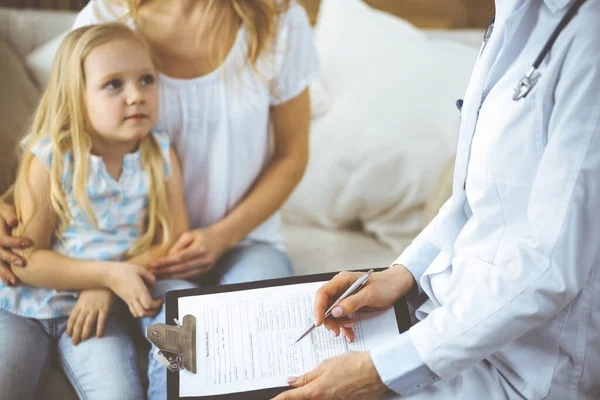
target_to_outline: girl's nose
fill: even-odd
[[[134,104],[143,103],[144,99],[143,93],[137,85],[129,85],[126,98],[127,103],[131,105]]]

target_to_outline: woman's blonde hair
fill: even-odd
[[[246,62],[251,64],[254,69],[258,70],[257,65],[260,58],[266,51],[271,50],[279,25],[280,16],[289,9],[292,0],[206,0],[207,2],[204,19],[204,24],[209,24],[206,32],[209,52],[213,57],[214,61],[220,64],[226,59],[229,50],[229,46],[234,40],[242,23],[249,34],[249,43],[246,55]],[[125,6],[129,11],[129,15],[137,22],[139,7],[151,0],[114,0]],[[219,32],[225,36],[219,37]]]
[[[51,144],[50,189],[50,200],[53,208],[60,220],[55,233],[59,239],[73,218],[68,202],[65,190],[65,184],[73,187],[72,195],[84,218],[88,218],[98,228],[97,220],[92,210],[87,191],[87,180],[89,164],[89,157],[92,147],[85,97],[85,85],[84,62],[92,50],[109,42],[128,39],[136,41],[147,48],[142,39],[125,25],[117,22],[82,27],[69,33],[59,47],[52,69],[48,85],[42,96],[34,116],[22,154],[14,192],[18,218],[23,223],[21,206],[23,197],[31,195],[31,189],[28,184],[29,171],[34,157],[32,150],[43,139],[48,138]],[[165,246],[169,239],[169,222],[164,173],[164,159],[154,135],[150,134],[140,141],[141,163],[149,181],[147,224],[144,236],[127,252],[128,257],[139,254],[151,246],[157,236],[161,236],[161,244]]]

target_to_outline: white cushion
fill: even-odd
[[[343,231],[333,231],[321,228],[300,226],[288,224],[284,224],[282,228],[289,256],[293,264],[295,275],[301,275],[357,269],[372,268],[386,268],[396,259],[396,254],[372,237],[362,232],[349,230]]]
[[[465,43],[442,40],[429,40],[426,34],[400,19],[376,10],[357,0],[323,0],[316,31],[316,36],[324,80],[332,100],[329,112],[313,122],[311,130],[311,158],[304,178],[285,206],[283,215],[287,222],[337,229],[358,225],[398,253],[402,250],[422,228],[423,206],[444,165],[454,152],[459,119],[454,100],[463,96],[478,49]]]
[[[67,36],[68,31],[58,35],[43,45],[39,47],[26,56],[25,61],[27,67],[30,73],[34,78],[41,90],[45,89],[47,85],[54,60],[59,47],[62,41]]]

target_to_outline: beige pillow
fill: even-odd
[[[40,92],[27,74],[25,67],[15,51],[6,40],[0,39],[0,79],[0,193],[2,193],[13,183],[17,165],[17,145],[33,113],[39,99]]]

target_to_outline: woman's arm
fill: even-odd
[[[234,246],[281,207],[301,180],[308,162],[309,150],[310,104],[308,87],[298,96],[280,105],[272,107],[271,114],[275,137],[275,147],[273,157],[270,163],[246,196],[226,217],[213,225],[214,230],[227,239],[229,247]]]

